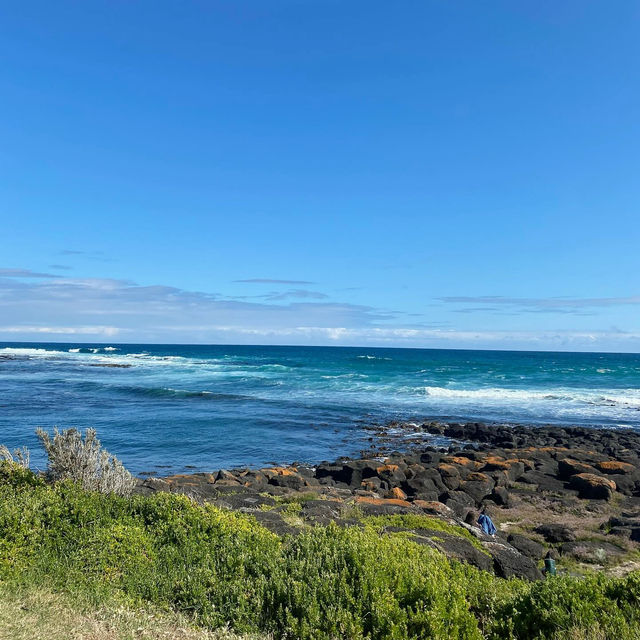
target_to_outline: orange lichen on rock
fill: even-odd
[[[486,474],[478,472],[472,472],[466,479],[467,482],[484,482],[491,481],[491,480]]]
[[[292,476],[297,474],[297,467],[274,467],[271,468],[260,470],[268,476],[269,472],[282,476]]]
[[[442,476],[459,476],[459,471],[457,467],[452,464],[446,463],[440,463],[436,468]]]
[[[400,499],[384,498],[376,498],[365,496],[358,496],[354,499],[356,503],[363,503],[382,506],[387,505],[392,505],[406,507],[411,507],[411,503],[405,500]]]
[[[418,499],[413,501],[413,505],[418,507],[426,511],[433,512],[443,515],[449,516],[453,513],[451,508],[444,504],[440,502],[434,501],[427,501]]]
[[[383,473],[394,473],[399,469],[398,465],[394,464],[385,464],[378,467],[377,467],[376,471],[378,474]]]
[[[407,495],[403,490],[398,487],[394,487],[384,495],[387,498],[392,499],[396,499],[406,501]]]
[[[605,473],[610,474],[621,474],[632,473],[636,468],[632,464],[619,461],[605,461],[597,463],[598,469]]]
[[[466,467],[472,469],[477,469],[482,466],[482,464],[463,456],[445,456],[442,460],[447,463],[454,464]]]

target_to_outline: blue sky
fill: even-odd
[[[25,2],[0,4],[0,340],[316,344],[640,351],[640,5],[630,1],[494,1],[338,2],[333,0]]]

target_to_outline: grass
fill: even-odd
[[[248,516],[197,503],[184,496],[162,493],[151,496],[120,497],[85,491],[71,481],[49,485],[29,471],[5,462],[0,467],[0,638],[31,638],[226,638],[227,628],[243,637],[297,638],[301,640],[413,640],[423,639],[506,640],[540,638],[555,640],[615,639],[628,640],[640,638],[640,572],[617,579],[595,576],[582,579],[557,578],[533,584],[518,580],[507,581],[446,558],[443,554],[398,535],[382,535],[383,527],[430,528],[465,536],[460,530],[434,518],[415,516],[369,518],[364,527],[307,527],[298,535],[279,538]]]
[[[149,607],[130,608],[115,603],[97,608],[89,603],[81,603],[77,597],[58,593],[44,587],[16,588],[12,585],[0,583],[0,638],[15,640],[268,640],[268,636],[256,635],[237,635],[225,629],[213,631],[194,627],[187,617],[173,612],[161,612]]]

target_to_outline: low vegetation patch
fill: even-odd
[[[6,461],[0,462],[0,594],[30,592],[60,594],[65,603],[91,602],[97,611],[116,601],[128,611],[156,610],[187,617],[189,624],[212,630],[230,627],[235,633],[318,640],[344,638],[362,639],[461,638],[637,638],[640,633],[640,578],[636,573],[621,579],[592,578],[581,580],[559,578],[533,584],[517,580],[506,581],[445,558],[442,554],[399,536],[380,534],[383,526],[436,527],[450,534],[449,525],[434,518],[408,516],[371,518],[365,527],[340,528],[334,525],[306,529],[297,536],[279,538],[245,515],[197,504],[184,496],[165,493],[127,497],[84,490],[76,481],[47,483],[22,466]]]
[[[394,515],[372,516],[364,518],[364,522],[380,532],[384,531],[388,527],[395,527],[416,530],[422,529],[426,530],[437,531],[464,538],[479,550],[488,555],[486,551],[479,541],[464,527],[449,523],[439,518],[426,515],[403,514],[401,515]]]

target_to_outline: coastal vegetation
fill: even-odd
[[[262,527],[252,516],[200,504],[186,496],[167,493],[126,496],[85,490],[76,480],[51,481],[12,461],[0,461],[0,599],[47,597],[69,609],[81,602],[84,611],[132,611],[148,617],[151,609],[174,624],[177,615],[191,627],[210,630],[229,629],[238,634],[262,634],[276,638],[330,639],[337,638],[478,638],[630,639],[640,636],[640,575],[632,573],[622,579],[595,575],[584,578],[558,577],[536,582],[508,580],[449,559],[436,550],[417,544],[401,533],[382,533],[382,520],[363,518],[360,526],[340,527],[333,524],[308,528],[295,536],[279,536]]]

